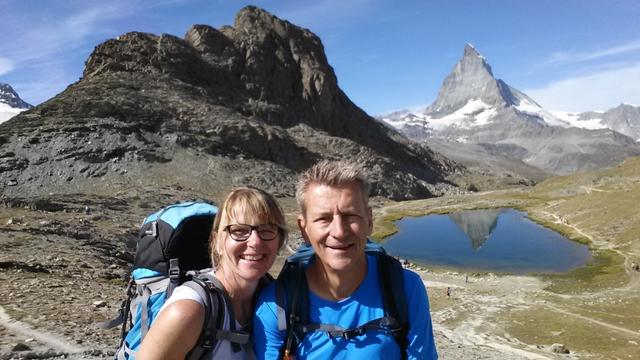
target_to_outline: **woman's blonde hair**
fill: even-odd
[[[210,238],[210,250],[212,265],[216,268],[220,266],[220,261],[223,255],[223,242],[218,240],[224,239],[225,226],[235,222],[242,214],[245,221],[249,220],[258,222],[278,225],[281,230],[279,240],[279,249],[286,243],[288,234],[284,214],[276,199],[270,194],[263,190],[253,187],[240,187],[234,189],[228,194],[215,218]]]

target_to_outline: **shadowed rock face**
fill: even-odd
[[[246,7],[239,12],[233,25],[218,29],[198,24],[188,30],[184,39],[165,34],[128,33],[98,45],[86,62],[83,78],[52,99],[0,126],[0,187],[9,192],[45,192],[54,184],[58,191],[103,179],[153,185],[163,182],[195,182],[193,172],[203,177],[199,183],[215,182],[225,185],[253,184],[278,193],[293,195],[294,174],[320,159],[352,159],[365,166],[373,182],[372,194],[397,199],[425,198],[442,191],[444,174],[454,169],[454,165],[425,147],[412,144],[376,121],[351,102],[338,86],[336,77],[326,58],[320,39],[312,33],[254,7]],[[171,169],[171,175],[147,177],[159,164]]]

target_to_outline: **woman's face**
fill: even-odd
[[[276,237],[270,240],[264,240],[259,234],[258,229],[250,230],[249,237],[243,241],[238,241],[233,239],[228,231],[223,231],[223,247],[222,266],[236,275],[246,280],[258,280],[269,270],[275,260],[281,239],[281,232],[277,233]],[[239,224],[256,225],[262,225],[266,223],[265,221],[260,221],[256,218],[242,214],[236,214],[235,219],[231,219],[229,225]]]

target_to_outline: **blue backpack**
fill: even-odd
[[[198,292],[205,301],[205,320],[201,334],[195,346],[186,357],[189,359],[203,359],[208,358],[218,339],[231,340],[234,350],[239,351],[241,345],[247,345],[250,334],[234,330],[235,322],[231,311],[231,331],[222,331],[225,309],[233,309],[222,286],[211,274],[211,264],[209,248],[209,239],[215,216],[218,211],[216,206],[203,202],[186,202],[165,207],[159,211],[150,215],[144,220],[140,230],[134,264],[127,290],[127,297],[123,303],[118,317],[99,326],[103,328],[111,328],[122,324],[121,341],[115,359],[135,359],[135,354],[150,327],[164,304],[178,285],[186,285]]]
[[[288,258],[276,280],[276,295],[278,330],[287,332],[281,354],[282,359],[290,359],[295,355],[297,347],[307,333],[319,331],[325,333],[331,337],[341,337],[348,340],[360,335],[364,335],[369,329],[382,330],[395,339],[401,350],[408,348],[407,337],[409,326],[407,303],[405,298],[403,268],[399,261],[387,254],[383,247],[368,241],[365,248],[365,253],[373,256],[377,259],[378,267],[378,276],[383,304],[384,316],[352,329],[344,329],[333,324],[316,324],[310,323],[309,308],[309,291],[305,275],[305,270],[315,256],[313,248],[309,245],[304,245],[294,254]],[[401,351],[402,358],[406,358],[406,351]]]

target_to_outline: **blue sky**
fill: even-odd
[[[442,81],[462,55],[464,45],[471,42],[491,65],[495,76],[529,95],[547,109],[572,111],[605,110],[623,102],[640,105],[640,1],[634,0],[450,0],[446,1],[378,0],[257,0],[252,2],[228,0],[64,0],[0,0],[1,17],[0,26],[0,82],[10,83],[23,99],[35,105],[56,95],[81,76],[85,60],[99,43],[129,31],[173,34],[182,37],[192,24],[231,25],[238,10],[248,4],[259,6],[279,17],[311,30],[321,38],[329,61],[336,73],[340,86],[353,102],[373,116],[397,109],[425,106],[434,101]]]

